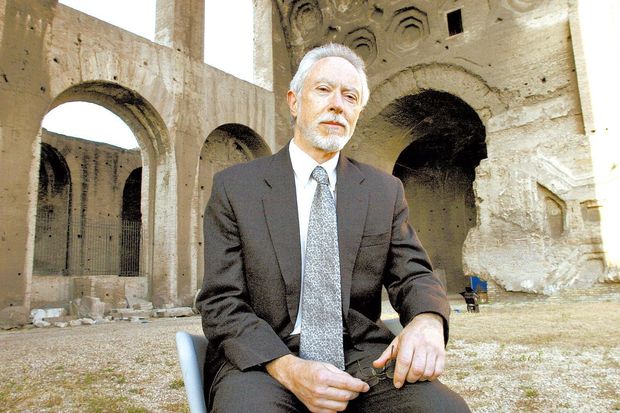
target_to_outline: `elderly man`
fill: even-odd
[[[213,191],[204,215],[205,253],[205,278],[199,301],[205,334],[209,341],[206,379],[209,408],[215,412],[456,412],[470,411],[462,398],[435,379],[443,373],[449,309],[445,292],[408,221],[408,209],[400,181],[390,175],[339,154],[350,138],[369,95],[363,60],[343,45],[329,44],[312,50],[302,59],[287,96],[294,125],[293,140],[276,155],[229,168],[214,176]],[[380,321],[382,289],[384,285],[405,329],[395,338]]]

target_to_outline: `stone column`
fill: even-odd
[[[569,4],[569,17],[571,33],[585,133],[591,145],[593,169],[596,187],[596,197],[599,204],[602,238],[608,269],[604,281],[620,281],[620,235],[618,231],[620,227],[620,148],[620,113],[617,102],[620,91],[620,80],[617,75],[620,67],[620,50],[609,43],[620,36],[618,22],[620,18],[620,4],[615,0],[602,0],[594,3],[584,0],[572,0]]]
[[[155,42],[171,47],[184,54],[188,55],[192,58],[200,61],[204,60],[204,0],[157,0],[156,13],[156,19]]]
[[[273,45],[272,34],[272,4],[271,0],[253,0],[254,28],[253,32],[254,60],[254,83],[268,90],[273,91]]]
[[[40,141],[38,133],[42,119],[50,102],[47,52],[48,36],[56,2],[23,2],[13,1],[0,1],[0,19],[3,25],[0,47],[0,282],[2,290],[0,297],[0,323],[19,324],[27,322],[30,304],[38,175],[40,156]]]

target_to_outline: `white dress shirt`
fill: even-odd
[[[292,139],[289,146],[289,152],[292,165],[294,172],[296,191],[300,235],[301,255],[301,286],[299,309],[293,332],[290,334],[299,334],[301,327],[301,320],[303,296],[303,283],[305,264],[305,258],[306,242],[311,208],[317,185],[317,183],[311,176],[312,171],[319,165],[315,160],[299,148]],[[336,156],[320,165],[325,169],[328,175],[330,183],[330,189],[335,200],[336,176],[336,168],[339,158],[339,152]]]

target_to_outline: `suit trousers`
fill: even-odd
[[[263,369],[254,369],[243,372],[235,368],[228,368],[217,376],[211,389],[211,412],[245,413],[250,411],[264,413],[307,413],[307,409],[294,395],[273,378]],[[372,413],[465,413],[471,411],[462,397],[437,380],[427,382],[407,383],[400,389],[395,388],[391,380],[386,379],[373,386],[367,393],[362,393],[355,399],[349,402],[346,412]],[[359,366],[369,366],[387,348],[385,343],[365,343],[345,349],[346,371],[351,373],[357,370]]]

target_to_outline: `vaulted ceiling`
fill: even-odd
[[[389,59],[390,55],[398,55],[414,48],[418,41],[429,35],[428,11],[437,7],[433,1],[422,0],[414,1],[325,0],[275,0],[291,57],[292,66],[296,66],[304,52],[316,46],[331,41],[346,44],[363,57],[369,67],[378,59]]]

